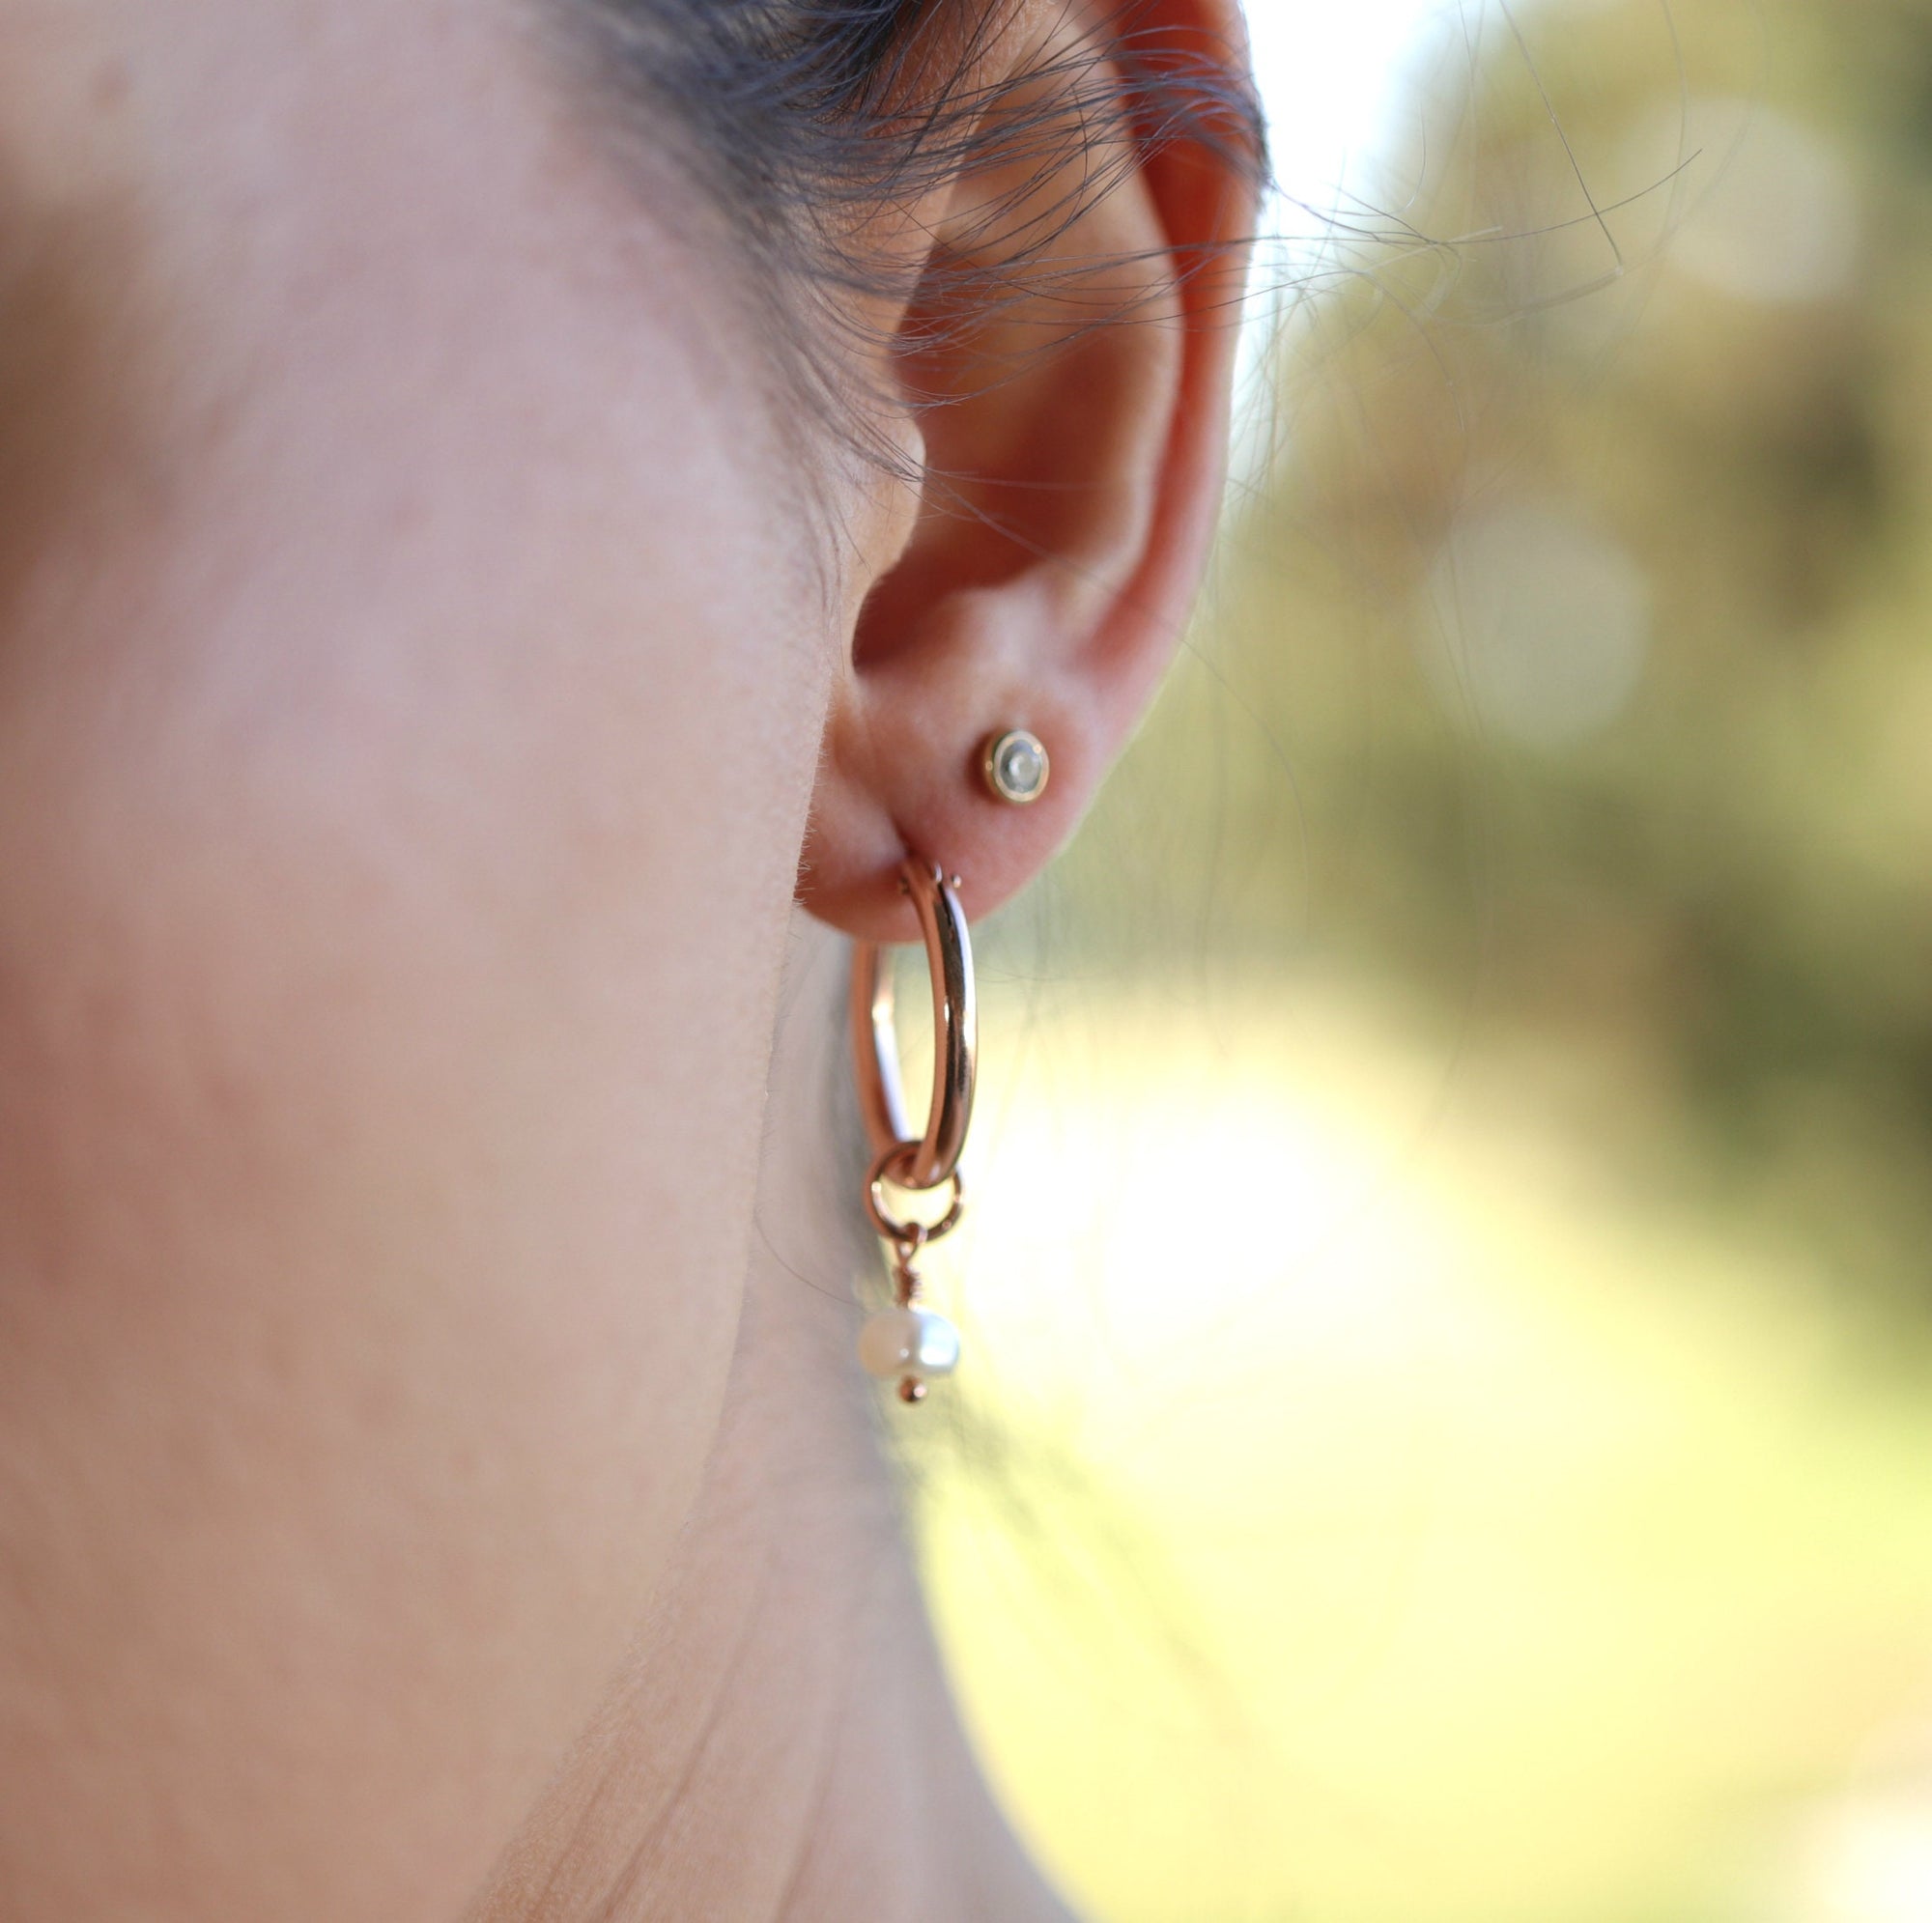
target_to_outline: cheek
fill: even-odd
[[[130,1757],[194,1759],[208,1732],[256,1778],[347,1784],[374,1826],[407,1806],[414,1838],[461,1830],[497,1762],[508,1783],[564,1731],[615,1659],[681,1523],[714,1425],[735,1317],[774,966],[791,870],[772,825],[802,805],[810,751],[721,766],[639,741],[707,742],[731,707],[711,673],[682,674],[678,648],[727,647],[658,597],[670,624],[656,664],[549,644],[486,608],[467,608],[464,656],[387,627],[380,665],[343,629],[331,652],[280,623],[273,662],[143,628],[144,662],[105,670],[81,641],[22,635],[0,721],[0,1550],[16,1611],[0,1606],[0,1668],[44,1684],[55,1719],[106,1717]],[[226,615],[211,608],[204,639],[257,606],[244,571]],[[21,1664],[3,1646],[29,1625],[55,1625]]]
[[[419,735],[403,769],[443,796],[414,807],[377,750],[352,760],[336,807],[299,778],[283,789],[242,764],[135,749],[108,728],[52,729],[0,732],[0,1293],[12,1412],[33,1399],[93,1435],[78,1410],[90,1395],[137,1424],[261,1425],[227,1459],[247,1473],[274,1433],[306,1450],[301,1424],[341,1422],[354,1448],[416,1453],[424,1485],[458,1492],[492,1462],[547,1466],[574,1433],[630,1436],[639,1375],[657,1344],[701,1364],[730,1299],[696,1304],[639,1258],[680,1207],[653,1124],[691,1078],[638,1004],[659,975],[647,926],[574,841],[556,797],[486,767],[451,768]],[[44,1341],[86,1364],[67,1382],[38,1369]]]
[[[0,608],[0,1777],[23,1789],[0,1821],[0,1883],[13,1837],[72,1831],[75,1862],[119,1809],[143,1808],[213,1912],[271,1913],[391,1914],[425,1862],[481,1866],[610,1671],[674,1542],[714,1428],[734,1326],[778,963],[824,688],[771,528],[752,409],[662,313],[546,270],[568,196],[550,179],[530,234],[462,231],[522,203],[467,178],[454,231],[382,237],[382,167],[344,162],[298,224],[305,245],[221,277],[222,315],[174,315],[156,338],[223,340],[214,373],[186,363],[124,390],[78,497]],[[303,1901],[263,1903],[263,1862],[305,1876]],[[703,304],[688,269],[669,266],[665,297]]]
[[[664,1154],[667,1103],[729,1165],[750,1120],[699,1091],[626,990],[654,975],[646,929],[555,891],[598,892],[583,869],[560,877],[554,814],[513,826],[488,807],[456,824],[282,813],[257,790],[123,755],[112,770],[20,751],[0,806],[0,1633],[9,1683],[5,1739],[37,1760],[8,1780],[34,1784],[59,1807],[153,1796],[156,1768],[215,1832],[263,1837],[318,1813],[380,1848],[406,1808],[417,1861],[462,1856],[464,1824],[530,1767],[611,1661],[680,1521],[732,1325],[734,1237],[697,1221]],[[480,871],[497,858],[553,878],[542,890],[491,889]],[[110,1729],[126,1774],[74,1748],[75,1729]],[[302,1862],[299,1837],[270,1848],[270,1861]]]

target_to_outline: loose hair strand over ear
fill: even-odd
[[[594,74],[682,134],[689,171],[741,243],[754,293],[769,306],[774,349],[820,408],[843,409],[836,336],[871,303],[903,301],[903,264],[874,243],[881,212],[911,210],[951,180],[1048,177],[1125,121],[1142,155],[1195,144],[1258,189],[1265,171],[1262,116],[1242,65],[1151,23],[1151,0],[1115,0],[1097,7],[1091,31],[1055,31],[1083,16],[1080,0],[560,0],[549,1],[587,36]],[[1078,192],[1018,219],[997,192],[976,213],[1004,240],[992,271],[984,248],[944,300],[931,299],[931,264],[925,268],[928,311],[970,325],[972,315],[1053,277],[1055,241],[1111,184],[1105,165],[1085,173]],[[1002,63],[991,56],[1015,33],[1043,49],[1037,60]],[[800,325],[802,306],[838,325]]]

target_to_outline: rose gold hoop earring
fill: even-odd
[[[958,1165],[971,1118],[976,1076],[977,1018],[970,939],[955,889],[933,863],[909,858],[900,866],[900,887],[916,910],[930,970],[935,1057],[931,1098],[923,1135],[914,1137],[907,1126],[898,1062],[893,980],[888,953],[876,944],[855,944],[850,1005],[853,1061],[861,1110],[872,1152],[864,1191],[868,1218],[890,1252],[894,1305],[868,1318],[858,1341],[861,1363],[872,1375],[898,1382],[898,1395],[908,1404],[923,1400],[928,1379],[951,1373],[959,1361],[959,1336],[951,1321],[917,1305],[923,1285],[914,1262],[925,1247],[953,1230],[963,1214],[964,1192]],[[918,1196],[945,1191],[947,1207],[929,1223],[898,1216],[888,1206],[887,1187]]]

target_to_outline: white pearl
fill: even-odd
[[[887,1380],[910,1376],[919,1379],[948,1374],[958,1365],[960,1347],[958,1333],[945,1317],[921,1309],[894,1307],[877,1312],[863,1325],[858,1342],[859,1360],[869,1374]]]
[[[918,1311],[921,1326],[918,1350],[915,1359],[916,1372],[922,1379],[947,1375],[952,1372],[959,1363],[961,1345],[958,1331],[947,1318],[931,1312]]]
[[[920,1346],[919,1311],[895,1307],[878,1312],[867,1319],[861,1331],[858,1343],[859,1358],[867,1372],[881,1379],[889,1379],[908,1372]]]

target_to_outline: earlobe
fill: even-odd
[[[1104,36],[1076,63],[1064,43],[1034,49],[1056,73],[1080,75],[1054,167],[1038,165],[1045,135],[1035,117],[1023,156],[962,177],[932,220],[925,270],[880,362],[926,442],[926,480],[911,538],[864,597],[834,694],[798,891],[813,914],[866,939],[905,940],[910,932],[895,877],[909,850],[959,873],[968,914],[984,915],[1034,876],[1070,832],[1150,695],[1179,636],[1218,504],[1229,381],[1254,171],[1233,145],[1152,139],[1140,127],[1155,117],[1107,56]],[[1215,47],[1222,101],[1243,93],[1237,24],[1219,0],[1154,0],[1128,10],[1141,64],[1151,47],[1181,46],[1197,81]],[[985,778],[988,742],[1017,728],[1043,743],[1052,778],[1029,805],[1014,806]]]

